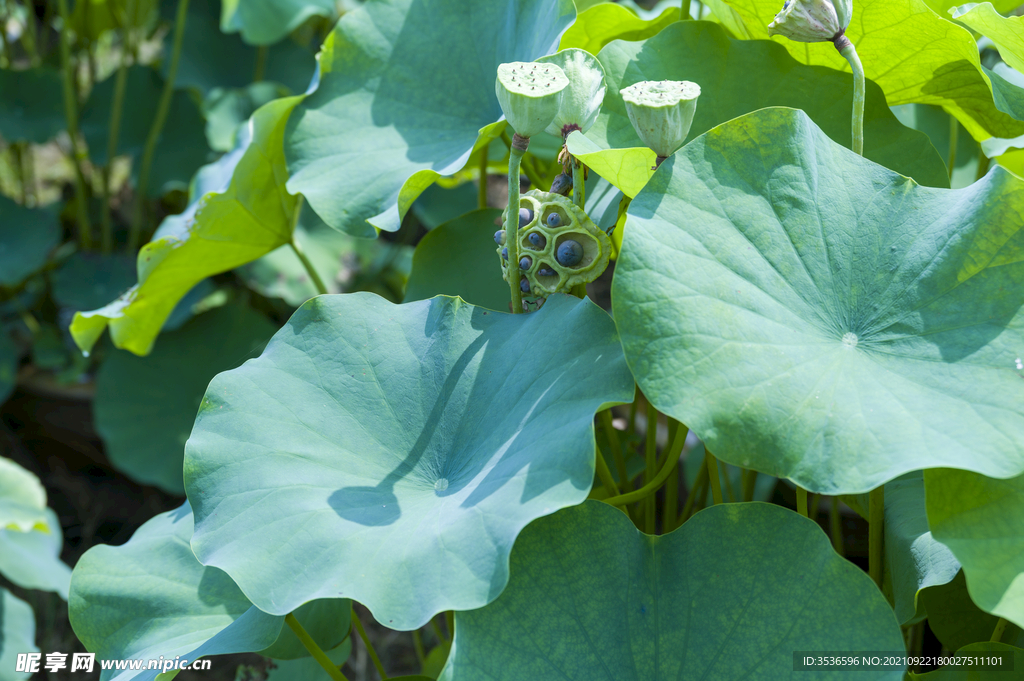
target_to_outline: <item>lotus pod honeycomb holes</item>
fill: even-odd
[[[540,298],[559,292],[568,292],[573,286],[594,281],[606,268],[609,262],[611,246],[610,238],[591,221],[589,217],[568,198],[554,193],[532,190],[520,196],[520,258],[518,271],[513,267],[511,276],[519,277],[525,294]],[[509,263],[503,253],[506,238],[504,232],[499,232],[497,250],[505,281],[509,281],[510,272]]]

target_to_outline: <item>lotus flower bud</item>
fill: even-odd
[[[768,28],[769,35],[782,35],[792,40],[802,42],[832,42],[848,27],[852,17],[852,0],[786,0],[783,8],[775,17]]]
[[[621,91],[628,115],[635,131],[642,141],[660,157],[668,157],[683,145],[691,126],[695,112],[697,100],[701,92],[699,84],[688,81],[643,81],[630,86]]]
[[[559,94],[568,84],[568,80],[561,68],[555,64],[512,62],[501,64],[498,68],[495,90],[502,110],[508,122],[519,136],[528,138],[543,132],[552,121],[559,110]]]

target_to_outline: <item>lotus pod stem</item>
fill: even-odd
[[[864,70],[854,45],[845,35],[843,30],[834,39],[835,47],[849,63],[853,72],[854,84],[854,89],[852,113],[852,148],[858,155],[863,155],[863,132],[864,110],[866,91],[866,84]]]
[[[510,148],[510,156],[508,166],[508,208],[506,214],[505,232],[507,236],[506,241],[509,252],[509,262],[515,263],[519,262],[519,235],[520,175],[520,167],[522,159],[529,145],[529,138],[521,136],[517,131],[513,136]],[[509,276],[509,282],[511,294],[512,312],[516,314],[523,312],[522,301],[522,293],[518,277]]]

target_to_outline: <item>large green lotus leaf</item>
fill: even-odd
[[[951,188],[960,188],[970,185],[977,179],[978,157],[978,143],[973,140],[960,123],[939,107],[921,104],[906,104],[891,108],[895,116],[906,126],[925,133],[937,151],[948,160],[950,137],[951,120],[957,123],[957,149],[953,172],[950,182]]]
[[[576,15],[571,0],[497,0],[477,5],[467,13],[464,0],[380,0],[345,13],[325,43],[320,56],[321,79],[318,88],[297,107],[287,130],[286,151],[290,173],[289,191],[304,194],[316,212],[332,227],[355,234],[373,236],[366,223],[388,231],[397,230],[409,204],[440,175],[453,173],[464,166],[477,144],[486,145],[496,133],[482,130],[503,116],[494,91],[497,66],[503,62],[530,61],[555,51],[559,35]]]
[[[36,476],[9,458],[0,457],[0,528],[9,529],[26,532],[36,529],[49,532],[46,491]]]
[[[158,140],[149,189],[150,194],[155,198],[171,187],[186,188],[192,175],[207,159],[208,150],[205,135],[205,123],[199,106],[185,89],[173,92],[166,122]],[[116,155],[141,156],[148,136],[164,85],[164,80],[157,71],[145,66],[133,66],[126,73],[126,96],[123,103]],[[107,152],[111,111],[116,75],[111,75],[93,89],[81,113],[81,130],[89,149],[89,155],[95,164],[104,166],[108,163]],[[133,175],[138,175],[138,164],[134,164]]]
[[[600,502],[591,501],[532,523],[519,537],[511,555],[511,580],[502,595],[486,609],[457,613],[454,644],[441,680],[565,679],[594,681],[601,680],[692,679],[741,680],[793,678],[794,650],[903,650],[901,632],[886,601],[864,572],[838,556],[817,524],[791,511],[761,502],[717,505],[702,511],[673,533],[657,537],[640,533],[622,512]],[[902,679],[902,667],[872,674],[871,679]],[[848,678],[845,671],[813,674],[816,679]]]
[[[420,627],[439,611],[481,607],[499,595],[508,577],[507,558],[515,537],[529,521],[585,499],[594,475],[593,416],[600,406],[630,400],[634,389],[610,318],[592,302],[553,295],[539,311],[526,315],[499,314],[445,296],[397,306],[369,293],[317,296],[303,305],[258,358],[213,379],[185,450],[185,485],[198,519],[192,546],[202,563],[223,568],[263,611],[284,614],[302,602],[323,597],[349,597],[364,603],[382,624],[401,631]]]
[[[60,241],[61,231],[56,212],[48,209],[33,209],[22,206],[4,196],[0,196],[0,286],[15,287],[46,264],[50,253]]]
[[[1024,121],[1024,74],[1008,66],[1004,63],[998,63],[990,70],[983,67],[992,84],[995,104],[1000,110],[1018,120]],[[991,140],[984,140],[982,144],[989,142]],[[1024,136],[1020,136],[1016,139],[1024,139]]]
[[[206,118],[206,137],[210,148],[216,151],[227,152],[234,148],[237,142],[239,130],[258,108],[271,101],[289,94],[286,87],[277,83],[261,81],[244,88],[216,88],[209,93],[203,103],[203,111]]]
[[[335,0],[222,0],[220,29],[225,33],[239,32],[243,40],[250,45],[268,45],[278,42],[312,16],[331,17],[335,11]]]
[[[566,142],[569,152],[579,159],[598,175],[631,198],[641,191],[655,171],[656,153],[648,147],[638,146],[606,149],[599,146],[579,131],[573,131],[567,138]]]
[[[493,235],[498,228],[494,222],[503,212],[494,208],[473,211],[443,224],[425,235],[418,244],[413,256],[413,266],[404,298],[405,302],[424,300],[437,295],[459,296],[468,303],[507,313],[511,296],[508,283],[502,278]]]
[[[243,140],[237,153],[228,154],[212,167],[202,169],[193,184],[203,189],[194,191],[195,200],[185,214],[166,219],[151,241],[142,248],[137,258],[138,284],[112,303],[93,311],[76,313],[70,332],[82,351],[89,351],[108,324],[114,345],[140,355],[148,354],[162,326],[180,299],[200,281],[211,275],[230,270],[268,253],[290,241],[297,199],[285,190],[287,175],[281,143],[286,119],[300,97],[278,99],[260,108],[252,117],[252,140]]]
[[[1007,479],[995,479],[964,470],[937,469],[926,471],[925,478],[928,519],[935,538],[947,545],[962,565],[972,599],[984,611],[1004,618],[1024,628],[1024,476]],[[1013,372],[1024,376],[1024,372]]]
[[[1006,681],[1014,670],[1019,673],[1024,667],[1024,649],[1017,648],[1003,643],[983,642],[968,645],[958,650],[956,654],[972,658],[976,660],[979,656],[986,657],[988,653],[1007,653],[1013,656],[1013,669],[1002,669],[996,668],[982,669],[972,668],[972,664],[968,662],[947,665],[937,670],[922,674],[909,673],[908,677],[909,681]]]
[[[108,457],[117,468],[139,483],[154,485],[172,494],[183,495],[182,466],[185,445],[207,386],[216,374],[236,367],[246,360],[259,354],[276,329],[264,316],[241,304],[232,304],[210,311],[191,320],[180,329],[163,335],[161,341],[148,357],[141,358],[126,352],[113,352],[102,364],[97,375],[94,414],[96,429],[103,439]]]
[[[93,309],[119,296],[136,283],[135,262],[125,253],[104,254],[88,251],[77,251],[65,260],[51,275],[51,291],[53,299],[58,305],[71,308],[76,311]]]
[[[0,528],[0,574],[18,586],[29,589],[38,589],[56,592],[67,601],[71,574],[71,569],[59,559],[63,541],[60,522],[55,513],[47,507],[44,511],[47,530],[34,529],[24,532],[9,528]]]
[[[656,36],[644,42],[612,42],[599,53],[608,85],[601,116],[586,136],[603,148],[643,147],[628,118],[619,90],[642,80],[688,80],[698,83],[702,90],[690,133],[689,140],[724,122],[767,106],[785,106],[804,110],[832,140],[847,147],[851,145],[852,76],[821,67],[801,65],[779,46],[765,41],[746,41],[729,38],[720,26],[709,22],[675,22]],[[864,156],[928,186],[949,187],[948,176],[942,159],[924,135],[901,125],[889,109],[884,94],[869,81],[864,114]],[[650,167],[636,164],[635,172],[641,177]]]
[[[997,12],[990,1],[982,3],[972,3],[953,8],[948,11],[951,17],[958,22],[963,23],[971,29],[991,39],[995,44],[1003,61],[1018,71],[1024,71],[1024,19],[1018,16],[1004,17]]]
[[[188,544],[193,531],[193,516],[187,502],[177,509],[157,516],[141,526],[127,543],[118,547],[102,545],[94,547],[79,559],[72,576],[68,616],[79,640],[100,659],[180,657],[191,660],[206,656],[247,652],[260,652],[298,643],[281,616],[269,615],[253,606],[224,572],[198,563]],[[330,648],[338,644],[347,632],[350,601],[340,600],[335,603],[335,621],[327,625],[318,614],[310,619],[311,603],[295,615],[307,628],[317,642]],[[117,673],[105,670],[100,679],[155,679],[157,671]]]
[[[220,28],[222,4],[221,0],[189,0],[184,39],[174,86],[195,88],[204,96],[215,88],[242,88],[252,83],[256,74],[259,57],[257,48],[246,44],[240,36],[223,33]],[[316,45],[304,46],[289,38],[269,47],[265,50],[263,80],[285,84],[293,94],[305,91],[316,68],[314,54]],[[178,4],[177,0],[161,0],[161,15],[166,21],[174,22]],[[167,31],[164,43],[164,54],[170,54],[173,31]],[[163,66],[165,76],[169,60],[165,59]],[[244,0],[245,5],[254,0]]]
[[[950,9],[962,4],[957,0],[924,0],[925,4],[933,10],[937,14],[942,17],[948,16]],[[997,11],[1004,13],[1012,11],[1020,5],[1019,0],[996,0],[994,4]]]
[[[471,183],[466,182],[447,188],[437,184],[433,184],[424,191],[409,208],[425,229],[431,230],[444,223],[459,217],[473,210],[478,208],[478,198],[477,187]]]
[[[928,626],[941,643],[949,650],[956,650],[972,643],[989,641],[1000,618],[983,611],[974,603],[969,594],[962,569],[950,583],[930,587],[921,591],[919,603],[927,613]],[[1008,623],[1001,637],[1001,641],[1024,647],[1024,634],[1018,626]]]
[[[789,479],[812,491],[830,494],[864,492],[911,470],[945,465],[1008,478],[1024,470],[1024,385],[1013,361],[1024,344],[1024,183],[998,167],[968,189],[929,189],[866,160],[831,141],[803,112],[773,107],[744,116],[702,135],[668,159],[632,203],[612,290],[613,309],[627,358],[642,390],[661,411],[690,426],[723,461]]]
[[[951,582],[960,570],[960,565],[948,547],[933,538],[930,531],[925,506],[925,490],[921,471],[914,471],[885,484],[884,556],[891,580],[895,614],[900,624],[904,625],[914,620],[919,610],[919,598],[926,588]]]
[[[610,3],[602,3],[589,8],[579,13],[576,19],[563,35],[559,44],[559,51],[573,47],[583,49],[595,55],[608,43],[614,40],[636,41],[648,39],[660,32],[664,27],[678,19],[680,10],[676,8],[666,8],[656,19],[644,20],[621,5]]]
[[[1024,133],[1024,124],[998,111],[993,104],[991,87],[982,72],[977,44],[969,31],[937,15],[920,0],[864,0],[856,4],[854,18],[845,33],[856,46],[867,77],[881,87],[890,106],[914,102],[940,106],[958,118],[975,139],[979,141],[991,136],[1014,137]],[[748,38],[768,39],[767,27],[781,7],[777,0],[707,0],[716,15],[733,15],[740,24],[742,33],[734,33]],[[830,43],[803,43],[776,36],[772,40],[781,43],[799,62],[826,66],[850,73],[849,65]],[[871,137],[865,132],[866,144]]]
[[[31,606],[13,595],[7,590],[0,586],[0,681],[19,681],[29,678],[29,674],[15,672],[18,653],[40,653],[39,649],[35,644],[35,619]]]
[[[0,135],[7,143],[20,142],[44,144],[66,128],[66,123],[64,115],[62,91],[62,77],[59,71],[41,68],[17,71],[6,69],[0,69],[0,116]]]

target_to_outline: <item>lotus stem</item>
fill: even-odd
[[[148,191],[148,182],[156,145],[162,131],[169,109],[174,90],[174,85],[183,42],[189,0],[179,0],[175,21],[175,31],[172,50],[166,78],[154,120],[147,137],[141,162],[133,222],[129,233],[128,252],[133,253],[137,250],[145,212],[146,195]]]
[[[128,63],[130,58],[131,30],[130,22],[135,13],[136,0],[128,0],[126,4],[126,20],[123,30],[122,47],[123,53],[116,78],[110,118],[107,151],[107,162],[102,174],[102,189],[103,193],[101,209],[101,248],[104,255],[112,252],[112,227],[110,209],[110,184],[113,164],[116,153],[126,82]]]
[[[319,663],[332,679],[336,681],[349,681],[341,671],[327,656],[309,634],[305,630],[292,613],[285,616],[285,621],[311,655]]]
[[[883,575],[882,562],[884,519],[884,484],[869,493],[869,574],[881,590]]]
[[[26,7],[26,26],[24,36],[24,40],[25,48],[30,60],[30,66],[34,68],[40,65],[41,61],[37,44],[38,31],[34,5],[31,1],[25,3]]]
[[[78,139],[77,104],[76,84],[71,62],[69,31],[70,31],[70,17],[66,0],[57,0],[62,23],[60,34],[61,58],[63,82],[63,95],[66,121],[71,145],[71,152],[75,173],[76,208],[80,245],[84,250],[92,247],[91,227],[88,215],[88,198],[83,170],[86,154]]]
[[[845,551],[839,507],[839,498],[832,495],[830,509],[830,525],[833,547],[838,555],[845,557]]]
[[[949,136],[948,165],[948,174],[950,179],[952,179],[957,156],[958,137],[959,129],[959,124],[956,118],[950,114],[949,117],[950,121]]]
[[[448,641],[447,637],[442,630],[436,619],[437,618],[431,618],[430,622],[435,633],[439,641]]]
[[[293,214],[291,229],[291,238],[289,244],[301,262],[319,294],[323,295],[330,293],[319,274],[295,238],[295,232],[298,221],[303,205],[303,198],[300,196],[297,201]]]
[[[422,640],[422,637],[419,629],[417,629],[412,631],[412,636],[414,651],[421,669],[425,660],[425,653]]]
[[[854,45],[845,35],[841,35],[835,39],[835,44],[840,53],[849,63],[853,72],[854,82],[854,88],[852,114],[852,148],[858,155],[863,155],[863,127],[866,86],[865,76],[862,65]]]
[[[708,473],[712,494],[713,501],[715,505],[723,503],[723,499],[718,461],[705,445],[705,463]]]
[[[450,640],[454,641],[455,628],[454,611],[450,610],[445,612],[445,621],[449,636]]]
[[[662,458],[661,465],[656,476],[639,489],[631,492],[606,499],[605,503],[615,506],[630,504],[643,499],[654,499],[654,494],[669,477],[673,470],[677,469],[679,456],[684,445],[688,429],[680,425],[670,446],[666,450]],[[649,513],[648,517],[653,517],[655,513]]]
[[[381,678],[385,681],[389,678],[385,672],[379,657],[369,639],[361,622],[353,608],[351,614],[351,618],[370,657]]]
[[[657,474],[656,459],[656,444],[657,420],[658,412],[648,398],[646,412],[645,455],[646,470],[645,477],[645,487],[650,486],[656,478]],[[656,518],[655,497],[649,494],[646,498],[645,523],[645,533],[654,534],[656,527]]]
[[[805,517],[809,517],[808,508],[808,495],[807,490],[798,485],[797,484],[796,489],[797,509],[799,514]]]
[[[610,498],[618,498],[620,493],[605,459],[599,447],[595,446],[596,470],[599,477]]]
[[[1004,632],[1008,624],[1007,618],[1000,617],[995,627],[990,639],[990,642],[1000,642]]]
[[[691,3],[690,0],[682,0],[682,3],[680,13],[680,20],[685,21],[690,19],[690,7]]]
[[[707,466],[701,466],[695,479],[690,489],[683,509],[676,524],[676,528],[687,519],[695,505],[696,499],[701,495],[706,493],[706,488],[708,480],[708,470]]]
[[[265,45],[261,45],[257,49],[255,61],[253,77],[252,79],[254,83],[260,82],[264,80],[269,48]]]
[[[753,500],[756,488],[756,484],[758,473],[756,470],[749,469],[745,469],[742,474],[741,487],[743,501],[748,502]]]
[[[506,221],[506,244],[508,251],[508,258],[507,269],[511,293],[512,313],[517,314],[523,313],[519,271],[519,241],[518,237],[520,194],[520,168],[523,156],[529,146],[529,138],[522,137],[516,133],[513,137],[510,147],[510,155],[508,167],[508,205]]]
[[[585,210],[585,170],[583,164],[577,159],[572,159],[572,165],[573,193],[573,203],[582,210]]]
[[[984,153],[981,148],[980,143],[979,145],[977,171],[975,181],[979,180],[986,175],[990,164],[990,160]]]
[[[607,409],[600,413],[600,417],[607,441],[612,450],[620,483],[624,489],[628,489],[629,485],[628,474],[624,459],[618,434],[614,427],[611,409]]]
[[[489,150],[488,145],[484,145],[480,152],[479,167],[478,205],[479,210],[488,208],[487,193],[487,172],[489,157]]]

